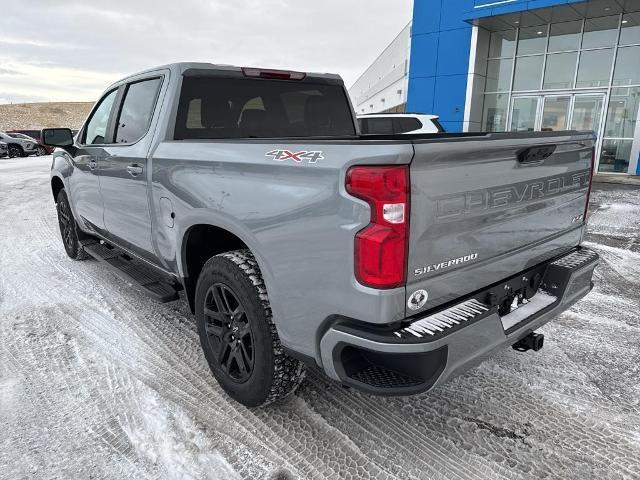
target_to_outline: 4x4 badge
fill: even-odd
[[[319,160],[324,159],[323,152],[321,151],[302,151],[294,152],[287,150],[273,150],[265,153],[265,157],[270,157],[276,161],[281,161],[292,160],[297,163],[302,163],[304,160],[311,164],[315,164]]]

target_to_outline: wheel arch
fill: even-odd
[[[197,223],[187,228],[181,238],[180,253],[181,270],[185,292],[191,311],[195,313],[195,290],[199,274],[208,259],[221,253],[241,249],[248,249],[255,255],[257,263],[261,264],[254,250],[246,239],[231,230],[209,223]]]
[[[57,202],[57,197],[59,193],[63,188],[64,190],[64,184],[63,180],[59,176],[55,175],[51,177],[51,187],[54,200],[54,203]]]

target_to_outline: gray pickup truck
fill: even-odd
[[[381,136],[361,135],[341,78],[335,75],[187,63],[179,63],[152,69],[121,80],[108,88],[75,138],[67,129],[44,129],[43,142],[55,147],[50,180],[65,250],[73,260],[94,256],[152,297],[163,302],[185,297],[195,315],[202,348],[215,378],[230,396],[248,406],[264,405],[292,392],[303,379],[305,363],[321,369],[334,381],[374,394],[403,395],[427,391],[482,360],[495,349],[510,345],[519,350],[539,350],[544,337],[534,331],[590,292],[597,254],[580,246],[584,231],[593,165],[593,132],[477,133]]]

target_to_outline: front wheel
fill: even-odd
[[[75,260],[82,260],[88,257],[79,241],[78,228],[69,204],[68,198],[64,189],[61,189],[57,196],[57,202],[56,204],[60,230],[65,250],[68,256]]]
[[[37,148],[36,154],[39,156],[43,156],[47,154],[45,147],[39,146]]]
[[[9,145],[8,153],[9,157],[13,158],[16,157],[20,157],[24,156],[24,153],[21,147],[15,145],[11,145],[10,147]]]
[[[196,289],[196,317],[201,344],[207,361],[214,376],[225,391],[233,398],[248,407],[252,407],[269,404],[292,393],[304,378],[304,367],[301,362],[286,355],[280,342],[273,319],[267,292],[257,262],[249,250],[237,250],[214,256],[206,262],[199,277]]]

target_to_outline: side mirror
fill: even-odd
[[[67,147],[72,146],[74,142],[73,137],[72,131],[67,128],[48,128],[42,130],[41,135],[42,140],[43,144],[48,146],[61,147]]]

